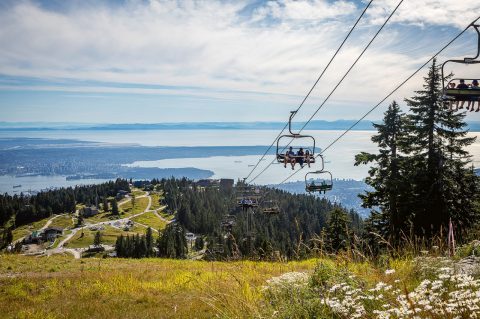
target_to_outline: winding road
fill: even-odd
[[[162,210],[167,206],[163,206],[158,209],[154,210],[150,209],[152,205],[152,198],[148,192],[146,192],[145,195],[137,196],[136,199],[148,197],[148,202],[147,206],[144,211],[124,218],[114,220],[104,221],[96,223],[84,225],[84,226],[72,229],[70,234],[69,234],[64,238],[60,241],[56,248],[45,251],[45,255],[49,256],[55,254],[70,253],[77,259],[81,258],[81,254],[88,248],[64,248],[65,244],[69,242],[80,230],[97,226],[105,225],[109,225],[115,227],[113,224],[118,222],[125,223],[138,216],[140,216],[148,212],[152,212],[159,218],[168,224],[168,223],[172,222],[164,218],[158,214],[157,210]],[[52,220],[57,217],[62,215],[58,215],[53,218],[49,220],[45,226],[41,229],[44,229],[50,225]],[[119,207],[130,201],[130,199],[127,199],[118,203]],[[141,224],[135,221],[134,223],[146,228],[150,227],[147,225]],[[158,230],[152,228],[153,231],[158,232]]]

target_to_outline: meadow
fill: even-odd
[[[289,262],[267,262],[247,261],[215,262],[151,258],[147,259],[92,258],[76,260],[68,256],[34,257],[0,254],[0,318],[250,318],[393,318],[433,318],[437,319],[478,318],[480,313],[480,267],[468,274],[462,272],[457,260],[438,256],[428,256],[411,259],[387,259],[382,262],[356,261],[345,255]]]
[[[308,260],[299,262],[279,263],[245,261],[233,262],[215,262],[161,259],[155,258],[138,260],[130,259],[88,258],[76,260],[69,256],[31,257],[16,255],[0,255],[0,318],[205,318],[211,318],[217,316],[250,318],[258,312],[262,287],[269,278],[293,271],[305,272],[314,270],[316,260]]]

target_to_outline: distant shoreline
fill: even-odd
[[[121,131],[166,130],[282,130],[285,126],[285,122],[202,122],[168,123],[152,123],[148,124],[140,123],[110,124],[65,123],[28,123],[0,122],[0,132],[37,131]],[[347,130],[357,122],[354,120],[340,120],[334,121],[314,120],[309,123],[307,129],[310,130]],[[351,129],[357,131],[375,131],[373,124],[381,121],[361,121]],[[480,132],[480,121],[471,121],[467,122],[470,132]],[[292,124],[295,131],[299,129],[305,124],[301,122],[297,122]]]

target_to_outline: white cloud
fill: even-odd
[[[210,95],[214,98],[242,99],[242,94],[233,91],[246,92],[245,100],[257,98],[263,100],[257,93],[278,94],[277,98],[306,93],[362,9],[350,1],[305,0],[297,1],[289,0],[269,1],[247,12],[252,3],[185,0],[181,1],[153,0],[148,3],[133,1],[126,5],[113,7],[85,5],[73,6],[61,11],[50,11],[32,2],[21,1],[0,13],[0,74],[48,79],[64,79],[164,85],[206,88],[205,92],[192,91],[164,90],[164,94]],[[417,34],[404,34],[391,27],[385,30],[332,100],[348,102],[374,102],[410,72],[431,53],[454,34],[442,32],[436,39],[425,39],[420,28]],[[479,4],[434,0],[405,1],[395,21],[410,24],[427,24],[460,26],[480,9]],[[360,52],[377,28],[364,23],[348,44],[320,85],[314,101],[319,103],[321,94],[326,94]],[[369,11],[368,22],[381,23],[397,1],[376,0]],[[111,89],[100,85],[91,92],[122,91],[141,94],[153,94],[151,89]],[[84,91],[90,88],[81,86],[72,91]],[[58,85],[52,85],[51,90],[59,90]],[[412,54],[416,48],[422,51]]]
[[[392,21],[424,26],[422,25],[438,25],[442,26],[449,25],[463,29],[471,22],[480,16],[480,3],[477,1],[460,1],[438,0],[419,0],[411,1],[405,0],[402,4],[397,14]],[[395,6],[399,3],[399,0],[375,0],[372,4],[372,8],[367,12],[371,23],[383,23],[383,17],[393,10]]]
[[[314,20],[318,22],[327,19],[337,18],[343,16],[348,15],[356,11],[356,7],[353,3],[345,1],[337,1],[331,2],[324,0],[298,1],[293,0],[280,0],[276,1],[269,1],[264,5],[255,10],[254,20],[258,20],[268,18],[278,19],[282,21],[289,20],[296,20],[296,24],[300,20]]]

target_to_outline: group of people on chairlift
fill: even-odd
[[[475,108],[475,102],[477,102],[477,108],[475,112],[480,112],[480,88],[478,80],[473,80],[471,84],[465,84],[465,80],[461,79],[459,84],[457,85],[453,82],[450,83],[448,89],[453,90],[463,90],[467,89],[474,90],[479,90],[478,95],[461,97],[463,96],[456,96],[454,100],[449,102],[449,111],[457,111],[458,109],[462,109],[466,101],[467,103],[466,110],[470,110],[470,112],[473,112]]]
[[[301,164],[300,165],[302,169],[305,163],[310,167],[310,163],[312,162],[312,157],[310,152],[308,149],[304,151],[301,147],[297,152],[297,153],[294,152],[292,147],[290,146],[288,151],[285,153],[284,160],[284,166],[286,169],[287,165],[287,164],[291,164],[292,169],[293,171],[296,163],[297,163]]]

